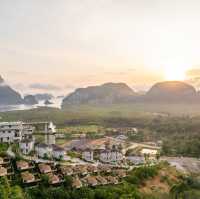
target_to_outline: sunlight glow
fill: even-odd
[[[166,80],[171,81],[175,80],[182,81],[186,79],[186,73],[189,68],[189,64],[178,62],[175,62],[171,63],[167,63],[167,67],[164,68],[164,75]]]
[[[165,79],[169,81],[175,80],[179,80],[182,81],[180,80],[185,80],[186,76],[186,71],[183,70],[179,68],[169,68],[165,70]]]

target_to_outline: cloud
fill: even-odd
[[[56,85],[51,84],[39,83],[33,83],[35,84],[31,84],[30,83],[29,88],[33,89],[46,90],[55,90],[53,91],[57,90],[61,90],[62,88]]]
[[[77,86],[71,85],[65,85],[65,89],[75,89],[76,87]]]

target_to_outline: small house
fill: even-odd
[[[74,178],[73,177],[72,183],[72,187],[78,189],[82,187],[82,183],[78,177]]]
[[[108,183],[106,179],[106,178],[103,177],[99,175],[95,177],[97,178],[96,179],[100,185],[106,185]]]
[[[18,170],[25,170],[29,168],[29,163],[25,161],[21,160],[19,161],[17,161],[16,164]]]
[[[35,176],[29,172],[27,171],[22,173],[21,174],[21,178],[22,176],[23,183],[31,183],[35,181]]]
[[[62,166],[60,167],[61,173],[65,176],[69,176],[73,175],[73,168],[70,166]]]
[[[1,166],[0,167],[0,177],[8,175],[7,174],[7,169]]]
[[[48,173],[52,173],[50,172],[52,171],[50,166],[46,164],[42,163],[38,165],[40,172],[40,173],[44,174]]]

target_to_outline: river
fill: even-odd
[[[1,105],[0,108],[0,112],[14,111],[17,110],[28,110],[40,107],[50,107],[61,108],[62,99],[60,98],[56,98],[49,100],[54,104],[48,105],[44,105],[44,101],[40,101],[39,104],[35,105],[25,105],[23,104],[19,105]]]

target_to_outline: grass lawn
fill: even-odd
[[[0,154],[2,152],[6,152],[9,146],[7,145],[9,144],[4,143],[0,143]]]

